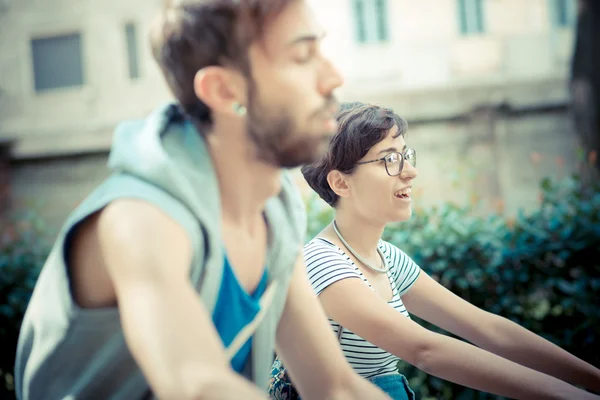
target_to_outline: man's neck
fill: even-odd
[[[250,149],[252,145],[245,135],[241,134],[236,137],[229,132],[223,132],[213,131],[207,138],[208,146],[214,165],[219,184],[222,213],[223,219],[234,224],[248,227],[252,226],[258,216],[262,215],[267,200],[278,193],[280,189],[280,181],[281,169],[267,164],[257,159]]]

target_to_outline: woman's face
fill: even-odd
[[[409,161],[404,160],[401,174],[391,177],[386,170],[386,164],[384,160],[358,165],[353,173],[347,176],[347,182],[349,186],[348,196],[341,200],[349,205],[364,217],[384,223],[404,221],[408,220],[412,214],[411,201],[411,189],[413,180],[417,175],[417,169],[411,165]],[[404,156],[407,149],[404,137],[394,137],[397,133],[397,127],[393,127],[384,139],[371,148],[367,154],[358,162],[366,162],[383,158],[394,152],[399,152]],[[393,168],[394,163],[388,163],[388,169]],[[391,175],[395,173],[396,171],[390,170]],[[402,161],[396,158],[397,164]]]

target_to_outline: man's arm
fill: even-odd
[[[511,398],[524,399],[597,399],[600,398],[580,390],[562,381],[505,359],[467,343],[429,331],[401,314],[390,306],[359,279],[349,278],[331,284],[319,296],[327,314],[341,324],[366,340],[399,357],[427,373],[471,388]],[[418,280],[426,276],[422,272]]]
[[[482,310],[455,295],[430,277],[423,273],[412,288],[402,299],[410,312],[493,353],[515,362],[577,385],[581,385],[600,394],[600,370],[574,356],[548,341],[507,319]]]
[[[302,398],[315,399],[390,399],[382,391],[355,373],[347,362],[317,298],[314,293],[307,278],[303,258],[299,257],[291,282],[284,311],[277,332],[277,350]]]
[[[265,395],[231,370],[224,354],[223,347],[209,315],[203,306],[189,279],[193,248],[187,235],[181,227],[158,209],[147,203],[135,200],[119,200],[110,205],[78,235],[87,236],[87,240],[79,240],[89,246],[96,247],[113,285],[127,344],[134,358],[143,372],[154,392],[159,398],[172,399],[226,399],[233,398],[266,399]]]

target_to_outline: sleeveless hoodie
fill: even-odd
[[[221,211],[217,178],[203,137],[173,103],[157,108],[147,119],[122,123],[116,129],[108,163],[111,173],[79,206],[69,217],[60,231],[36,284],[21,327],[15,367],[15,378],[17,397],[24,400],[43,399],[104,399],[127,400],[153,397],[145,378],[131,355],[125,342],[117,308],[95,309],[82,309],[73,301],[65,258],[67,237],[79,223],[111,202],[123,198],[140,199],[156,206],[184,228],[193,244],[193,258],[190,270],[190,280],[209,314],[213,312],[219,291],[224,263],[220,222]],[[288,174],[283,172],[280,193],[266,201],[265,214],[268,227],[267,267],[268,283],[262,302],[265,310],[257,326],[247,326],[242,335],[253,335],[253,348],[243,375],[266,390],[274,352],[275,333],[285,302],[291,276],[305,237],[306,221],[304,206],[298,191]],[[229,354],[235,354],[236,349],[227,349]],[[244,342],[244,338],[238,338],[237,343]]]

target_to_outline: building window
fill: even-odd
[[[136,26],[132,23],[127,23],[125,27],[125,34],[127,49],[128,63],[128,67],[129,75],[130,79],[136,79],[140,77],[139,62],[139,53],[137,39],[137,33]]]
[[[577,0],[550,0],[551,4],[550,6],[551,10],[551,14],[553,15],[554,25],[558,27],[569,27],[575,24],[577,16]]]
[[[484,33],[484,23],[483,0],[458,0],[458,14],[461,34],[465,35],[476,34]]]
[[[84,82],[83,73],[81,34],[66,35],[34,39],[31,42],[33,60],[34,80],[34,84],[36,92],[62,88],[82,86]]]
[[[385,42],[389,40],[388,0],[352,0],[355,25],[355,32],[356,40],[360,43],[364,43]]]

